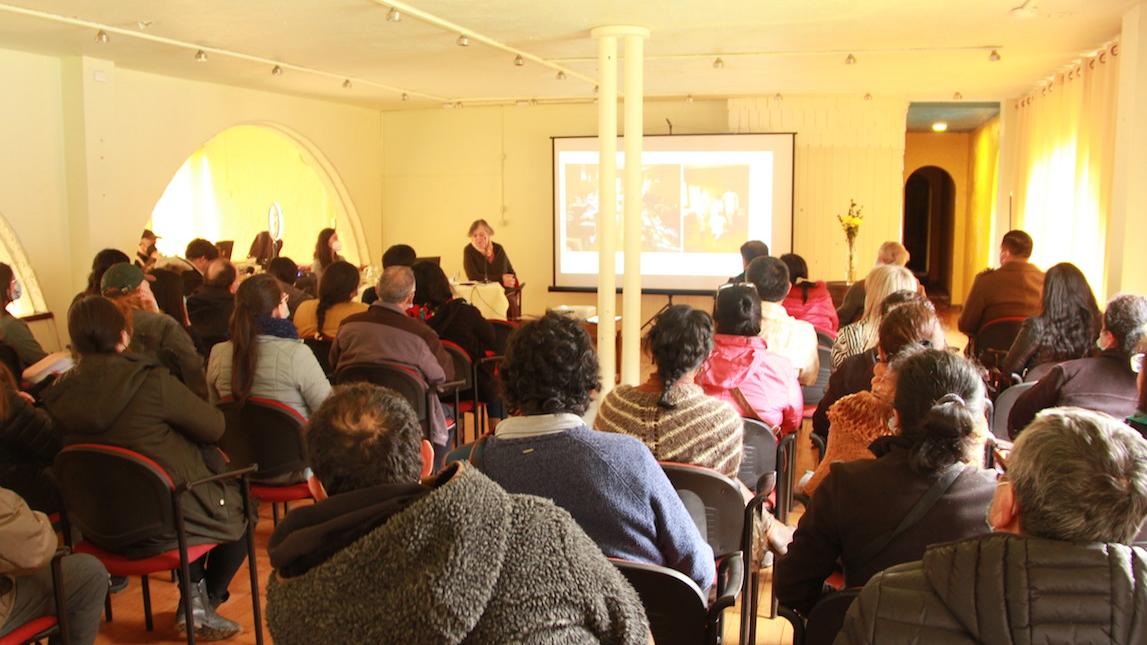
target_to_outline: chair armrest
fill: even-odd
[[[479,359],[475,361],[475,365],[483,365],[489,363],[494,363],[502,361],[504,359],[504,355],[494,355],[492,356],[487,356]]]
[[[789,622],[793,629],[793,643],[801,643],[805,641],[806,619],[801,613],[794,609],[783,605],[777,605],[777,615]]]
[[[457,379],[459,380],[448,381],[441,383],[435,384],[432,386],[435,392],[440,393],[452,392],[453,390],[458,389],[466,384],[466,379]]]
[[[220,481],[234,479],[241,479],[257,471],[258,464],[252,464],[244,468],[229,471],[197,480],[182,483],[176,487],[175,492],[178,495],[205,484]]]
[[[709,608],[710,620],[717,618],[724,609],[733,606],[743,586],[745,578],[744,563],[741,552],[734,552],[718,560],[717,575],[717,593],[716,598]]]
[[[824,439],[820,436],[816,434],[810,434],[810,439],[814,446],[819,452],[818,462],[822,460],[826,453],[826,445]]]

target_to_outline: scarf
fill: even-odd
[[[259,334],[274,336],[279,338],[298,339],[297,329],[290,319],[275,318],[268,315],[261,315],[254,320]]]

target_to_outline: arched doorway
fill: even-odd
[[[936,166],[925,166],[913,172],[906,181],[904,189],[903,242],[910,253],[908,267],[928,290],[930,295],[943,297],[950,295],[952,282],[954,221],[955,184],[948,172]]]
[[[331,226],[337,229],[343,246],[342,255],[355,264],[367,264],[370,260],[358,215],[330,166],[304,142],[283,129],[270,124],[236,125],[215,135],[184,161],[155,205],[146,226],[160,236],[157,246],[163,255],[182,256],[188,241],[199,236],[215,242],[233,242],[232,260],[243,262],[257,233],[269,230],[280,233],[283,245],[280,255],[290,257],[300,264],[310,264],[318,231]]]
[[[21,243],[6,219],[0,213],[0,261],[11,267],[16,279],[20,282],[23,293],[22,297],[9,305],[7,311],[15,316],[21,317],[49,311],[38,280]],[[0,285],[0,288],[7,288],[7,285]]]

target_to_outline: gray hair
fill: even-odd
[[[1009,460],[1008,477],[1012,484],[1019,511],[1021,530],[1025,535],[1078,543],[1100,542],[1129,543],[1135,538],[1147,514],[1147,440],[1109,415],[1079,408],[1065,407],[1045,410],[1019,435]]]
[[[404,266],[390,266],[385,269],[379,279],[376,289],[380,301],[389,304],[400,304],[415,292],[415,277],[411,268]]]

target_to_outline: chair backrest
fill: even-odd
[[[173,502],[174,481],[162,466],[143,454],[121,447],[97,444],[75,444],[63,448],[56,456],[54,466],[62,497],[70,519],[86,540],[103,549],[113,551],[136,544],[150,537],[175,533],[175,524]]]
[[[842,627],[845,616],[851,605],[860,592],[861,588],[847,588],[842,590],[829,593],[821,597],[809,612],[805,626],[804,645],[831,645]]]
[[[761,421],[746,418],[742,420],[744,425],[743,438],[743,454],[737,478],[747,487],[757,493],[766,492],[775,486],[777,465],[777,439],[771,429]]]
[[[303,338],[304,343],[313,353],[324,373],[329,375],[331,373],[330,356],[330,352],[334,341],[330,339]]]
[[[413,368],[395,363],[380,362],[378,363],[360,363],[341,366],[334,375],[334,383],[341,384],[359,382],[369,382],[393,390],[406,399],[413,409],[417,419],[425,425],[428,418],[427,384]]]
[[[819,366],[817,377],[817,381],[812,385],[806,386],[801,386],[804,403],[806,406],[818,404],[822,400],[827,389],[832,372],[831,361],[831,345],[827,345],[820,344],[817,349]]]
[[[999,394],[995,402],[992,416],[991,429],[993,436],[1006,440],[1010,439],[1008,424],[1008,417],[1012,408],[1020,395],[1035,385],[1037,382],[1024,382],[1009,387]]]
[[[814,328],[818,339],[818,346],[823,346],[831,348],[837,338],[837,334],[829,330],[818,328]]]
[[[258,464],[258,476],[265,478],[301,471],[309,465],[304,430],[306,421],[298,412],[282,403],[274,400],[251,397],[242,405],[234,401],[225,401],[219,405],[225,417],[225,431],[219,445],[230,459],[232,467],[241,468],[253,464]]]
[[[1007,317],[992,320],[985,323],[975,335],[973,341],[973,357],[988,368],[999,367],[1018,334],[1025,317]]]
[[[450,341],[442,340],[441,344],[453,360],[455,380],[464,380],[465,382],[460,389],[470,389],[473,385],[473,361],[465,349],[455,343]]]
[[[692,515],[703,511],[703,524],[700,517],[694,517],[695,522],[717,557],[741,551],[746,501],[740,489],[734,481],[714,470],[694,465],[668,462],[659,462],[665,473]],[[702,509],[690,508],[697,499],[703,505]]]
[[[678,571],[656,565],[611,559],[613,563],[626,578],[638,594],[645,609],[654,641],[659,645],[695,645],[705,642],[708,637],[709,625],[706,598],[694,582]]]
[[[508,339],[512,332],[516,329],[516,325],[510,321],[495,319],[489,319],[488,321],[493,327],[495,334],[495,345],[494,349],[497,354],[504,354]]]

